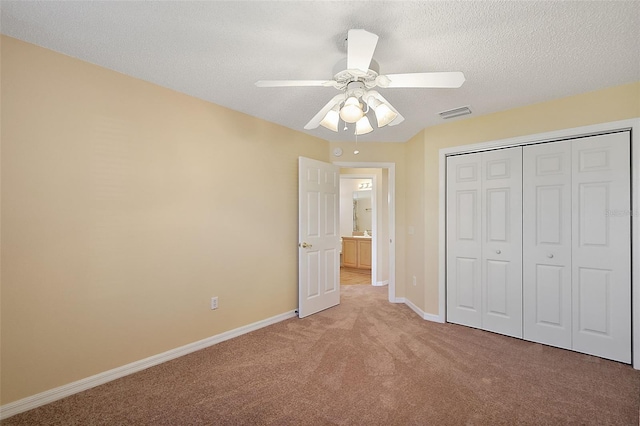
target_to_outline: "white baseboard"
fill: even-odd
[[[38,407],[63,398],[148,368],[233,338],[296,316],[296,311],[291,311],[244,326],[195,342],[104,372],[31,396],[0,406],[0,420]]]
[[[437,315],[427,313],[418,308],[414,303],[409,300],[405,298],[396,298],[396,303],[404,303],[421,317],[422,319],[434,322],[441,323],[445,323],[444,319]]]
[[[428,321],[440,323],[445,323],[445,320],[438,315],[426,313],[423,313],[423,319],[427,320]]]
[[[373,283],[373,286],[385,286],[389,284],[389,281],[387,280],[383,281],[378,281]]]

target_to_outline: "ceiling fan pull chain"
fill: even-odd
[[[348,97],[347,94],[347,89],[345,89],[344,94],[344,99],[342,103],[344,104],[346,101]],[[344,123],[344,127],[343,131],[347,131],[348,129],[346,120]]]
[[[358,139],[357,128],[354,134],[355,134],[355,149],[353,153],[355,155],[359,154],[359,150],[357,148]]]

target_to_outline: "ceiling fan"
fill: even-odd
[[[465,78],[462,72],[434,72],[379,75],[379,67],[373,56],[379,36],[362,29],[350,29],[347,35],[347,58],[336,65],[338,71],[332,80],[262,80],[255,83],[259,87],[298,87],[305,86],[334,87],[342,92],[331,99],[303,128],[307,130],[316,129],[319,125],[337,132],[340,118],[346,123],[356,123],[355,133],[359,135],[371,132],[373,129],[366,115],[370,109],[374,111],[378,127],[395,126],[405,120],[402,116],[379,92],[371,89],[376,87],[385,88],[458,88],[464,83]],[[363,102],[368,107],[363,111]]]

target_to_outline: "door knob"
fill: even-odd
[[[554,255],[550,253],[546,256],[549,258],[553,258],[554,256]]]
[[[501,254],[501,250],[496,250],[496,254]]]
[[[304,248],[311,248],[312,246],[312,244],[309,244],[305,242],[303,242],[299,244],[299,247]]]

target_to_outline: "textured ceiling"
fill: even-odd
[[[389,126],[359,137],[359,141],[404,142],[426,127],[443,123],[437,112],[469,104],[475,116],[640,80],[640,1],[590,2],[547,1],[543,2],[401,2],[239,1],[219,2],[166,1],[112,2],[90,1],[1,1],[1,33],[276,123],[332,141],[355,140],[352,131],[332,132],[322,127],[306,132],[302,127],[338,92],[333,88],[320,87],[258,88],[253,83],[258,80],[302,79],[315,80],[332,79],[334,65],[346,56],[345,40],[348,29],[363,28],[380,36],[374,56],[383,74],[442,71],[463,71],[467,80],[460,89],[377,89],[407,120],[396,127]]]

